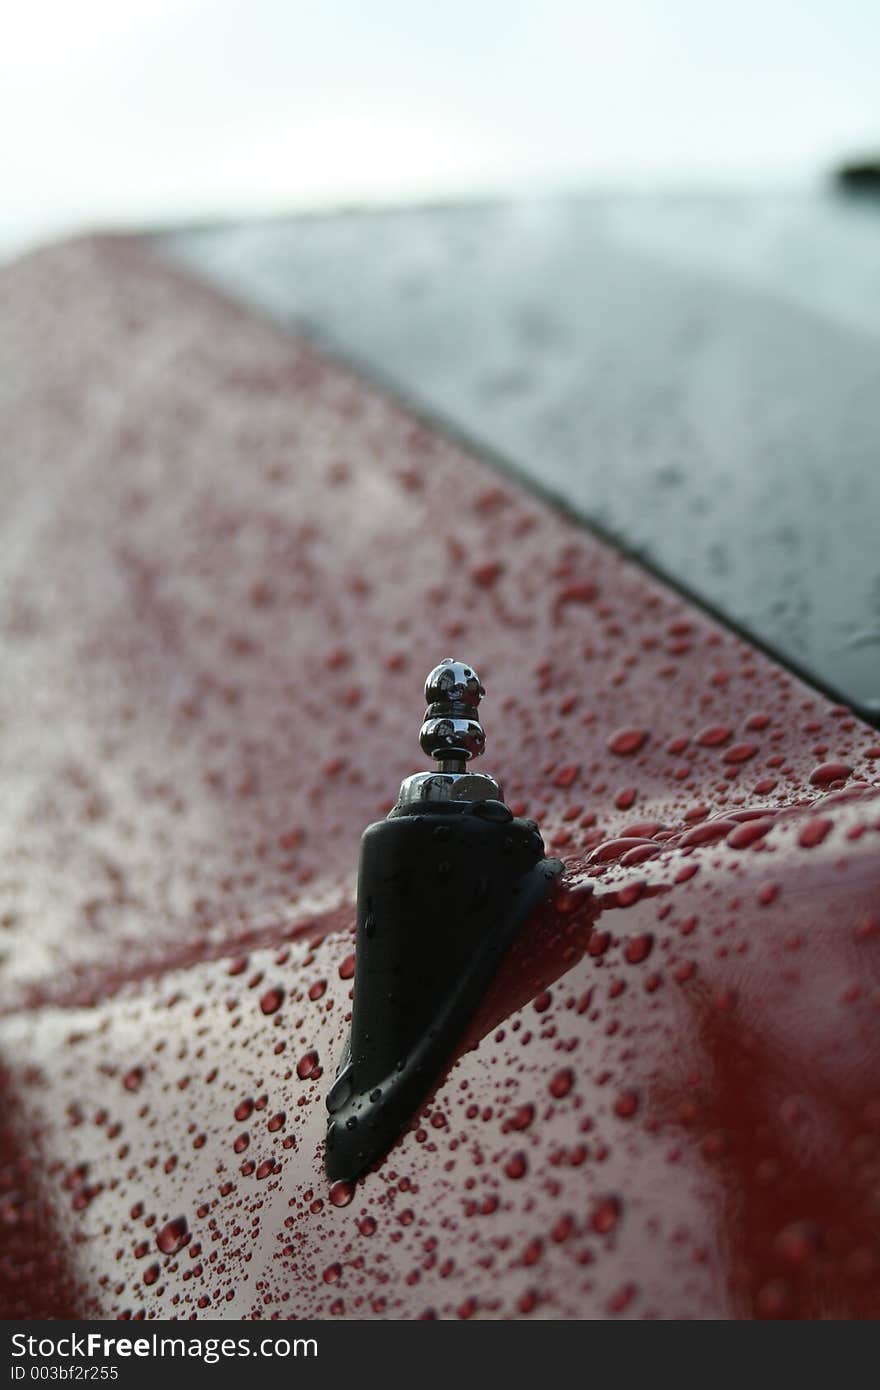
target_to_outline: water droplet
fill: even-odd
[[[475,567],[471,571],[471,578],[479,587],[492,588],[503,571],[503,566],[499,563],[490,561]]]
[[[620,1288],[616,1292],[608,1301],[608,1311],[612,1313],[619,1313],[624,1311],[630,1304],[636,1296],[637,1290],[635,1284],[627,1283]]]
[[[789,1288],[785,1281],[780,1278],[767,1283],[758,1291],[755,1301],[755,1310],[758,1317],[773,1320],[784,1318],[791,1311],[792,1303]]]
[[[551,1230],[551,1239],[557,1244],[563,1244],[570,1238],[574,1231],[575,1227],[574,1220],[570,1214],[565,1214],[558,1219]]]
[[[641,728],[622,728],[614,733],[608,740],[607,745],[609,751],[618,756],[631,756],[638,752],[645,744],[649,736],[647,731]]]
[[[563,789],[567,789],[571,787],[579,774],[580,770],[580,764],[569,764],[559,769],[554,778],[554,785],[559,788]]]
[[[823,842],[832,827],[832,821],[826,817],[816,817],[807,821],[800,831],[798,837],[799,846],[810,848],[817,846]]]
[[[551,1080],[549,1084],[549,1089],[552,1095],[557,1099],[561,1099],[568,1095],[572,1089],[574,1078],[571,1068],[564,1068],[557,1072]]]
[[[263,1014],[268,1015],[277,1011],[280,1007],[284,998],[284,990],[280,987],[274,987],[264,993],[260,1000],[260,1007]]]
[[[156,1239],[157,1246],[163,1254],[172,1255],[178,1252],[187,1241],[188,1229],[185,1217],[179,1217],[166,1223],[157,1234]]]
[[[622,1205],[618,1197],[612,1195],[604,1198],[597,1203],[590,1216],[590,1224],[593,1230],[600,1234],[607,1234],[615,1228],[620,1218]]]
[[[737,823],[727,819],[723,819],[705,823],[695,827],[684,834],[679,842],[680,848],[685,848],[710,844],[718,841],[726,837],[728,833],[737,829]]]
[[[763,839],[776,823],[773,817],[746,821],[738,825],[728,834],[726,842],[728,846],[738,849],[745,848]]]
[[[310,1050],[298,1061],[296,1069],[298,1077],[303,1080],[313,1077],[318,1069],[319,1063],[319,1056],[317,1050]]]
[[[727,749],[723,756],[723,761],[727,764],[738,765],[744,763],[754,757],[758,750],[757,745],[749,743],[739,743]]]
[[[634,837],[619,837],[600,843],[593,851],[590,857],[592,861],[601,863],[614,861],[621,858],[630,851],[641,846],[648,846],[653,852],[657,848],[656,844],[650,839]]]
[[[534,1105],[528,1103],[519,1107],[515,1112],[510,1121],[511,1128],[520,1131],[528,1129],[534,1119],[535,1109]]]
[[[625,867],[633,867],[645,862],[649,859],[655,857],[661,853],[661,846],[657,844],[643,844],[626,852],[620,859],[621,865]]]
[[[841,762],[826,762],[814,768],[810,774],[809,780],[811,785],[822,787],[827,787],[836,782],[843,782],[852,774],[853,768],[848,764]]]
[[[528,1170],[528,1160],[526,1154],[522,1151],[518,1151],[510,1157],[505,1165],[504,1170],[507,1176],[514,1180],[518,1180],[524,1177]]]
[[[615,1102],[614,1107],[615,1114],[620,1118],[630,1118],[636,1114],[639,1106],[639,1098],[637,1092],[631,1090],[622,1092]]]
[[[644,880],[639,880],[618,891],[616,896],[618,905],[624,908],[632,906],[642,898],[648,886]]]
[[[595,585],[589,581],[576,581],[567,585],[560,590],[558,596],[558,601],[560,605],[571,602],[584,603],[591,603],[595,598],[598,591]]]
[[[807,1221],[795,1221],[780,1230],[775,1237],[773,1243],[774,1253],[788,1265],[795,1266],[804,1264],[817,1249],[818,1231],[814,1223]]]
[[[646,960],[652,951],[654,943],[654,937],[652,933],[643,933],[628,940],[624,949],[624,957],[629,964],[639,964]]]
[[[720,725],[713,725],[702,730],[697,736],[696,742],[703,747],[715,747],[720,746],[727,742],[731,736],[730,728]]]

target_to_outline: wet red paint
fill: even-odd
[[[880,1316],[876,1181],[880,1147],[877,737],[624,560],[331,364],[160,268],[134,243],[107,241],[49,250],[3,273],[3,341],[16,343],[0,378],[0,420],[9,439],[0,556],[4,669],[0,771],[14,811],[0,839],[3,1094],[0,1297],[6,1315],[419,1317]],[[416,768],[421,679],[448,646],[475,662],[486,684],[487,763],[520,813],[535,815],[567,864],[566,884],[515,943],[446,1075],[389,1156],[358,1184],[327,1184],[323,1171],[324,1096],[347,1026],[353,975],[353,873],[361,829],[389,808],[401,777]]]

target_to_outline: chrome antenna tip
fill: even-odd
[[[467,664],[450,657],[442,660],[427,676],[424,693],[427,704],[419,740],[423,753],[441,762],[441,771],[463,770],[465,762],[484,753],[485,735],[477,716],[480,702],[485,690],[475,670]]]

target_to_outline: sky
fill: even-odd
[[[343,205],[609,187],[644,189],[808,185],[842,157],[880,148],[880,4],[875,0],[454,0],[166,0],[32,0],[6,8],[0,52],[0,254],[8,256],[55,237],[95,226],[148,225]]]

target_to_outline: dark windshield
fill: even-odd
[[[168,251],[285,324],[297,324],[454,430],[492,451],[529,483],[551,493],[791,664],[877,721],[880,702],[880,210],[818,195],[794,198],[595,198],[324,216],[179,233],[163,238]]]

